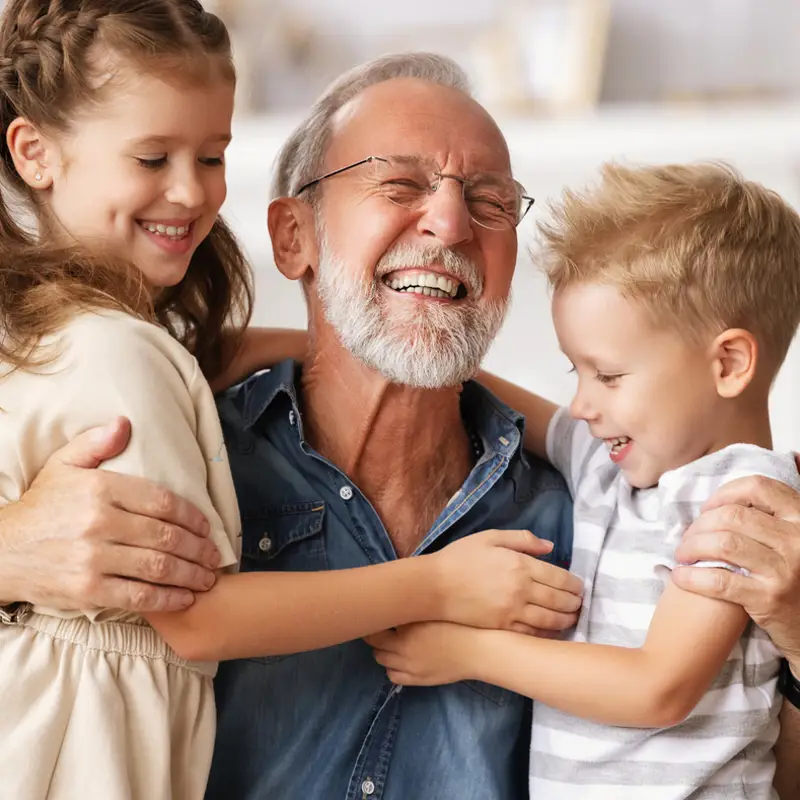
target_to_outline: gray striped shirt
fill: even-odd
[[[771,785],[774,772],[772,749],[778,733],[779,696],[776,689],[780,655],[760,628],[750,624],[721,671],[697,707],[684,722],[668,729],[638,729],[596,724],[563,713],[537,702],[534,707],[530,783],[531,800],[551,797],[560,800],[644,800],[776,798]],[[560,410],[548,430],[548,454],[553,464],[565,475],[575,502],[575,526],[572,570],[585,581],[584,603],[572,640],[629,647],[642,646],[656,605],[675,562],[674,551],[685,529],[698,515],[701,505],[723,484],[740,477],[757,474],[776,478],[800,490],[800,481],[792,458],[750,445],[734,445],[664,474],[656,488],[633,490],[610,459],[604,442],[593,438],[587,426]]]

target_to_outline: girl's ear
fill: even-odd
[[[23,117],[19,117],[12,122],[6,133],[7,144],[17,171],[20,176],[28,186],[35,190],[48,189],[52,186],[53,178],[51,167],[53,146],[32,123]]]

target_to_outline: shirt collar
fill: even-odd
[[[466,421],[481,438],[487,455],[502,453],[509,456],[521,451],[524,432],[524,417],[506,405],[476,381],[469,381],[464,384],[461,401],[462,413]],[[285,360],[267,371],[256,374],[238,388],[244,393],[243,414],[245,427],[251,429],[282,394],[288,396],[298,420],[300,419],[300,404],[298,398],[298,387],[302,365],[292,360]]]
[[[289,359],[276,365],[269,370],[254,375],[238,388],[244,393],[243,408],[243,419],[246,429],[251,429],[269,409],[280,395],[288,395],[295,414],[299,416],[298,392],[297,387],[300,375],[301,365],[293,360]]]

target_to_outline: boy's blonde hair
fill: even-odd
[[[611,164],[603,166],[600,185],[583,193],[567,191],[553,208],[551,221],[538,225],[544,240],[544,269],[555,292],[575,283],[600,282],[617,286],[625,295],[643,303],[657,322],[671,325],[695,338],[731,328],[747,328],[757,339],[768,364],[776,371],[782,362],[800,322],[800,217],[778,194],[747,180],[729,166],[718,164],[676,165],[634,168]]]

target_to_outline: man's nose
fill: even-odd
[[[436,239],[438,243],[445,247],[451,247],[471,241],[474,237],[471,217],[464,198],[463,185],[458,179],[443,177],[437,190],[429,195],[423,207],[423,213],[418,220],[418,231],[423,237]]]

